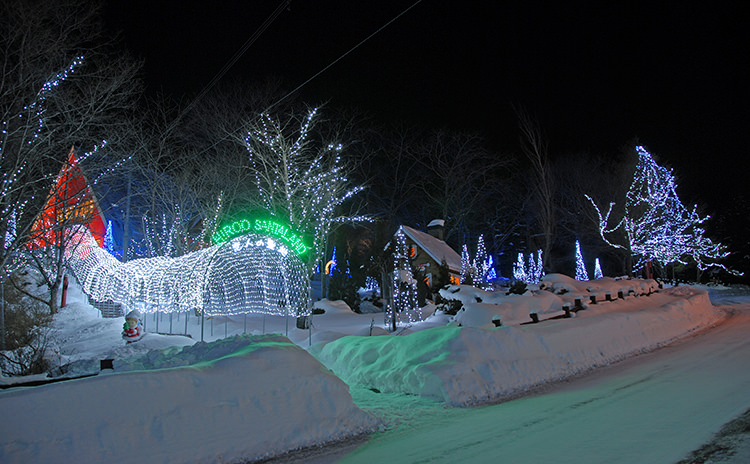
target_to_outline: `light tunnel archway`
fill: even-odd
[[[70,251],[70,265],[84,292],[97,301],[111,300],[129,308],[137,308],[146,313],[190,311],[207,316],[256,313],[294,316],[309,315],[311,310],[309,277],[304,261],[281,240],[273,236],[254,232],[175,258],[158,257],[137,259],[123,264],[98,245],[89,231],[77,231],[81,238],[77,247]]]

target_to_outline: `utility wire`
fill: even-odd
[[[192,101],[176,118],[165,131],[165,135],[175,128],[177,124],[192,108],[197,102],[207,94],[252,45],[285,9],[291,2],[291,0],[283,0],[276,9],[261,25],[234,55],[230,61],[226,63],[223,67],[199,93]]]
[[[423,0],[418,0],[396,16],[357,44],[349,50],[329,64],[291,91],[286,95],[265,109],[262,113],[265,113],[286,99],[313,80],[340,61],[380,32],[398,19],[419,4]]]
[[[416,0],[413,4],[386,23],[332,62],[319,71],[281,98],[266,108],[262,113],[266,113],[272,108],[288,98],[320,75],[340,61],[369,40],[409,11],[419,4],[423,0]],[[213,148],[221,142],[227,139],[223,137],[199,153],[198,156]],[[242,125],[234,131],[236,132],[242,129]]]

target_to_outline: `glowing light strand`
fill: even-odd
[[[595,262],[594,279],[599,280],[597,279],[601,279],[604,277],[601,266],[599,258],[595,258]]]
[[[249,131],[245,139],[252,166],[256,174],[255,181],[260,200],[270,215],[289,225],[289,227],[312,240],[309,247],[313,252],[309,260],[317,264],[323,260],[324,244],[333,225],[337,223],[371,221],[370,217],[359,215],[355,216],[337,215],[337,210],[349,199],[364,189],[360,186],[349,186],[340,155],[343,145],[335,143],[327,144],[317,151],[313,147],[310,135],[318,114],[317,109],[312,109],[302,121],[296,136],[290,136],[280,122],[266,114],[261,115],[259,123]]]
[[[658,165],[649,152],[641,146],[637,146],[638,161],[631,185],[626,195],[625,213],[622,219],[613,226],[609,226],[615,203],[610,203],[607,212],[603,213],[591,197],[586,195],[596,210],[598,217],[600,237],[611,246],[629,251],[635,259],[634,270],[642,269],[648,261],[654,260],[666,265],[675,262],[686,263],[686,257],[692,257],[701,271],[713,266],[722,268],[732,273],[737,273],[716,262],[729,254],[723,246],[704,236],[705,231],[700,225],[710,217],[700,217],[695,206],[689,211],[681,202],[676,192],[676,182],[671,170]],[[624,230],[627,240],[626,244],[617,243],[610,240],[608,236],[620,229]]]
[[[408,248],[405,235],[400,227],[396,234],[395,248],[393,258],[394,260],[392,277],[390,282],[392,289],[392,302],[387,306],[385,323],[386,327],[393,327],[395,319],[396,325],[400,322],[406,322],[411,323],[422,320],[422,313],[417,300],[417,283],[412,273],[408,253]]]
[[[81,227],[76,230],[80,246],[69,250],[71,268],[87,294],[97,301],[113,300],[129,308],[139,307],[144,312],[162,312],[193,311],[197,314],[220,315],[255,313],[298,316],[310,314],[309,289],[305,264],[293,253],[284,253],[285,245],[274,237],[257,234],[246,234],[226,242],[173,258],[161,256],[137,259],[122,263],[97,245],[87,228]]]
[[[585,266],[581,250],[580,243],[577,239],[576,242],[576,252],[575,250],[576,268],[575,279],[581,281],[589,281],[589,276]]]

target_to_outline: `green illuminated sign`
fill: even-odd
[[[258,219],[251,220],[243,219],[222,227],[213,235],[212,240],[214,243],[219,244],[241,235],[253,232],[273,236],[280,239],[299,255],[302,256],[307,252],[308,248],[303,242],[300,236],[293,231],[288,227],[272,220]]]

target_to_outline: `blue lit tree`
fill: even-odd
[[[487,268],[488,266],[487,280],[488,282],[492,282],[496,280],[497,278],[497,273],[495,269],[494,264],[493,256],[490,254],[488,257]]]
[[[650,154],[641,145],[636,148],[638,161],[631,185],[626,195],[625,213],[622,219],[614,225],[610,225],[615,203],[610,203],[608,210],[604,214],[591,197],[586,195],[596,210],[598,217],[600,235],[606,243],[616,248],[627,250],[635,259],[634,270],[642,269],[648,261],[656,261],[664,265],[677,262],[684,263],[687,257],[691,257],[701,270],[711,266],[724,267],[715,261],[728,255],[723,246],[704,236],[705,231],[701,226],[709,217],[700,217],[695,206],[691,209],[686,208],[677,195],[675,178],[671,170],[658,165]],[[624,231],[625,243],[618,242],[613,238],[618,231]]]
[[[105,235],[103,241],[103,248],[109,252],[113,254],[115,250],[115,245],[113,235],[112,222],[110,219],[107,224]]]

